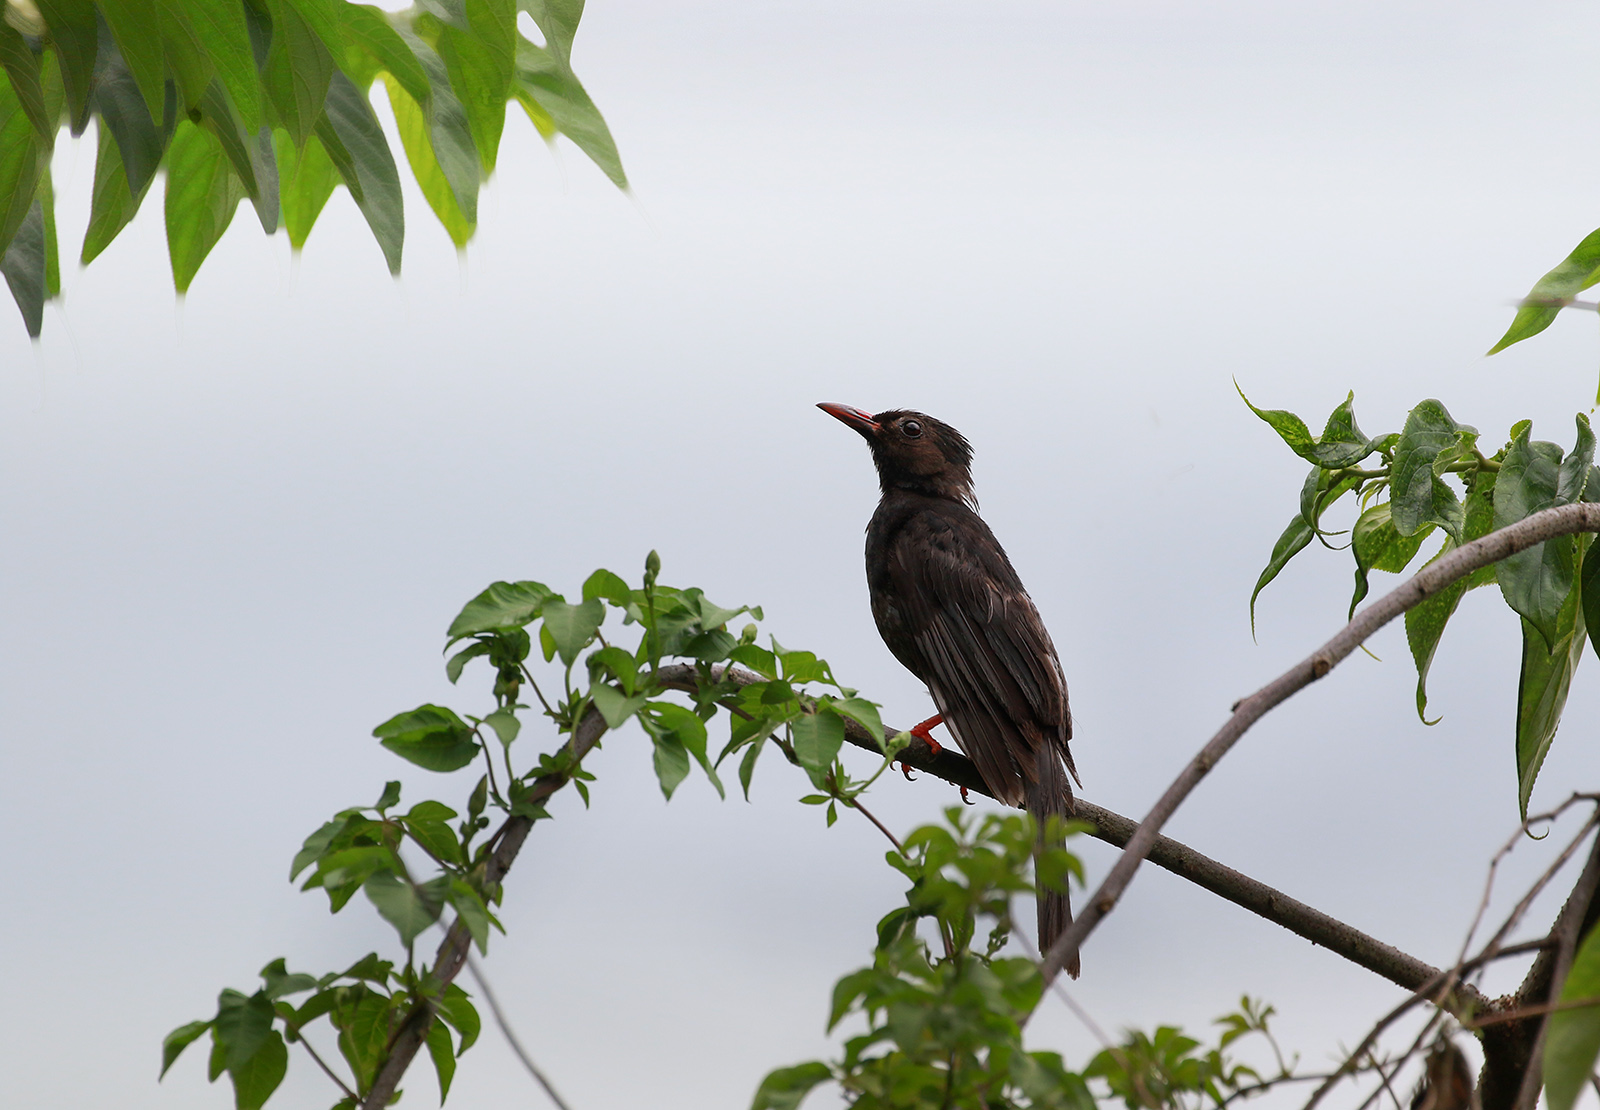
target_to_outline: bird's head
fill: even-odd
[[[823,402],[817,407],[854,429],[868,441],[884,493],[901,488],[958,501],[976,509],[970,473],[972,450],[968,442],[953,426],[913,410],[887,410],[874,415],[843,405]]]

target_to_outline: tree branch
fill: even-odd
[[[1148,858],[1158,866],[1379,975],[1410,991],[1440,979],[1440,970],[1168,837],[1158,836]],[[898,754],[902,762],[956,785],[992,797],[971,759],[948,747],[937,752],[920,736]],[[1094,826],[1091,836],[1116,847],[1126,847],[1138,825],[1132,820],[1080,797],[1076,799],[1076,816]],[[660,668],[657,678],[666,687],[693,693],[701,678],[692,665],[671,665]],[[882,750],[866,730],[852,720],[845,720],[847,742],[882,757]],[[761,676],[737,666],[713,668],[713,680],[726,680],[742,686],[765,681]],[[1460,997],[1480,1007],[1488,1003],[1474,988],[1463,984]],[[899,730],[886,726],[886,735],[896,735]]]
[[[407,1017],[374,1084],[362,1104],[364,1110],[380,1110],[389,1104],[403,1075],[424,1043],[437,1011],[431,1003],[421,1003]],[[483,886],[488,891],[501,881],[511,867],[534,823],[530,817],[509,817],[497,834],[499,842],[485,864]],[[470,931],[458,917],[439,946],[430,976],[440,992],[456,978],[465,964],[471,945]],[[579,763],[606,731],[605,721],[592,705],[563,749],[572,751]],[[526,799],[532,805],[541,804],[570,781],[569,776],[554,775],[537,778]]]
[[[1114,908],[1142,861],[1150,854],[1165,823],[1214,766],[1255,722],[1283,701],[1325,675],[1381,627],[1430,596],[1476,570],[1556,536],[1600,530],[1600,504],[1580,503],[1545,510],[1464,546],[1430,564],[1387,595],[1362,610],[1345,628],[1310,656],[1261,689],[1237,703],[1229,720],[1188,764],[1139,825],[1122,855],[1077,917],[1046,954],[1041,970],[1047,982],[1052,981],[1099,923]]]

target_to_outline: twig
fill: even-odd
[[[857,799],[850,799],[849,805],[858,810],[875,826],[879,829],[901,854],[905,856],[905,850],[901,842]]]
[[[1489,1025],[1544,1015],[1560,1011],[1600,1006],[1600,996],[1593,996],[1582,999],[1552,1002],[1530,1007],[1501,1012],[1463,1024],[1464,1029],[1478,1029]]]
[[[467,966],[488,1004],[500,1030],[524,1067],[540,1085],[553,1103],[561,1110],[570,1110],[543,1072],[537,1067],[516,1036],[504,1015],[493,992],[476,961],[469,951],[467,958]]]
[[[336,1084],[346,1097],[353,1101],[359,1101],[359,1097],[330,1067],[316,1051],[306,1038],[303,1031],[295,1030],[296,1037],[324,1073]]]
[[[1229,720],[1187,765],[1142,822],[1126,849],[1073,923],[1053,944],[1041,968],[1047,981],[1053,979],[1106,915],[1110,914],[1158,837],[1162,827],[1199,783],[1255,722],[1277,705],[1324,676],[1381,627],[1414,606],[1472,572],[1553,537],[1585,531],[1600,531],[1600,504],[1579,503],[1545,510],[1461,547],[1425,567],[1399,587],[1362,610],[1345,628],[1310,656],[1261,689],[1237,703]]]

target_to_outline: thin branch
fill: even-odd
[[[905,849],[899,840],[887,829],[885,825],[860,803],[858,799],[851,799],[848,804],[862,813],[894,846],[901,855],[905,856]]]
[[[1440,970],[1168,837],[1158,837],[1148,857],[1152,863],[1409,990],[1434,980]],[[954,785],[993,798],[973,763],[952,747],[942,747],[937,753],[918,735],[895,758]],[[1135,821],[1080,797],[1075,800],[1075,816],[1093,825],[1090,835],[1115,847],[1125,847],[1138,827]],[[699,678],[693,666],[676,664],[661,667],[657,676],[663,686],[687,692],[698,689]],[[845,722],[846,741],[881,758],[884,751],[865,729],[848,718]],[[767,680],[741,667],[713,667],[713,679],[742,686]],[[1488,1003],[1472,987],[1463,987],[1463,999],[1481,1008]],[[901,731],[886,725],[885,732],[893,736]]]
[[[468,951],[467,966],[488,1004],[500,1030],[524,1067],[540,1085],[553,1103],[561,1110],[570,1110],[543,1072],[537,1067],[516,1036],[504,1015],[493,992],[481,971],[476,960]]]
[[[296,1035],[298,1040],[325,1074],[336,1084],[346,1097],[354,1102],[359,1101],[359,1097],[330,1067],[316,1051],[307,1039],[302,1031],[296,1030]]]
[[[1143,860],[1148,856],[1165,823],[1217,763],[1255,722],[1277,705],[1324,676],[1369,637],[1394,618],[1472,572],[1553,537],[1587,531],[1600,531],[1600,504],[1579,503],[1545,510],[1457,549],[1430,564],[1387,595],[1362,610],[1345,628],[1310,656],[1261,689],[1237,703],[1229,720],[1188,764],[1147,815],[1119,859],[1077,917],[1052,946],[1040,969],[1048,982],[1056,976],[1121,897]]]
[[[362,1105],[364,1110],[380,1110],[388,1105],[404,1073],[424,1043],[437,1011],[431,1003],[419,1004],[406,1019],[396,1036],[386,1061]],[[490,891],[509,870],[534,824],[531,818],[518,816],[509,818],[496,833],[500,841],[484,865],[483,888]],[[440,992],[455,979],[467,962],[472,937],[464,921],[457,918],[440,944],[430,975]],[[563,749],[573,754],[576,768],[607,729],[603,717],[591,705]],[[571,781],[566,775],[549,775],[536,779],[526,799],[532,805],[539,805]]]

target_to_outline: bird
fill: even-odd
[[[1070,818],[1076,806],[1068,774],[1082,786],[1069,747],[1073,729],[1065,677],[1053,641],[1006,553],[979,513],[971,478],[972,447],[957,429],[922,412],[897,408],[872,414],[841,404],[822,403],[817,406],[856,431],[869,443],[883,494],[866,530],[865,562],[872,613],[880,635],[892,654],[926,685],[938,713],[909,731],[936,745],[928,731],[942,722],[977,768],[989,792],[1004,804],[1028,810],[1040,831],[1036,852],[1043,852],[1049,818]],[[1072,921],[1070,897],[1064,888],[1038,892],[1039,951],[1046,952]],[[1074,979],[1080,972],[1078,953],[1072,953],[1066,969]]]

